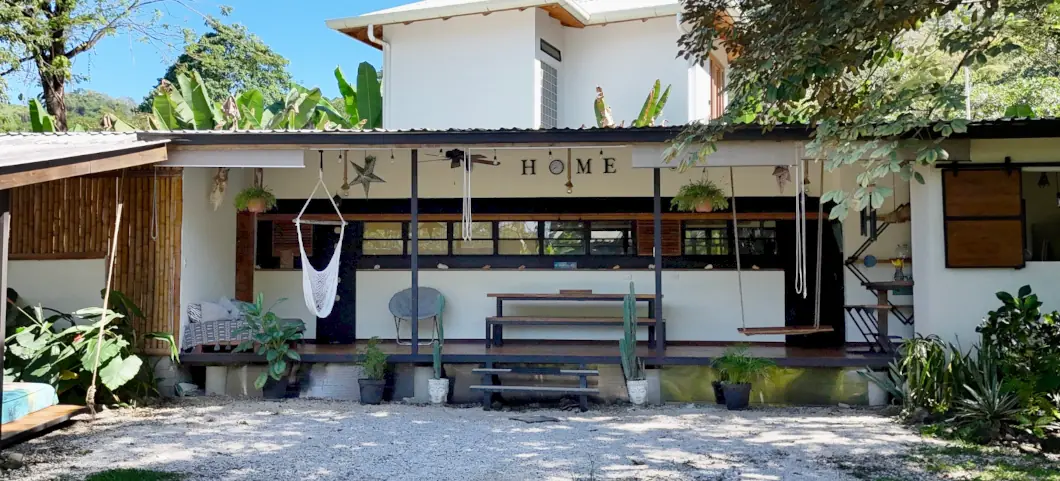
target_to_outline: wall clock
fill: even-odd
[[[564,170],[564,162],[558,159],[555,159],[550,162],[549,166],[549,170],[552,174],[556,175],[561,174]]]

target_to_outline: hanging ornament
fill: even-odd
[[[360,166],[352,161],[349,162],[357,172],[357,175],[350,184],[361,184],[364,190],[366,199],[369,193],[370,184],[374,182],[385,183],[386,181],[374,173],[377,164],[377,160],[375,156],[366,156],[364,159],[364,166]]]
[[[228,180],[229,168],[217,168],[217,169],[213,178],[211,190],[209,196],[209,200],[215,212],[223,202]]]
[[[1044,188],[1049,187],[1050,183],[1047,174],[1044,172],[1042,172],[1039,177],[1037,184],[1038,188]]]
[[[786,185],[791,182],[791,174],[790,169],[786,166],[776,166],[773,171],[771,175],[775,177],[779,192],[783,193]]]

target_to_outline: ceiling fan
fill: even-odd
[[[425,159],[425,162],[442,161],[446,161],[450,162],[450,167],[454,169],[459,167],[463,164],[465,157],[465,152],[460,149],[452,149],[445,152],[440,149],[438,154],[424,154],[433,158]],[[487,156],[480,154],[471,154],[470,159],[472,164],[480,164],[492,166],[497,166],[501,163],[494,158],[490,160]]]

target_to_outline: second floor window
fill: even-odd
[[[540,127],[548,129],[558,127],[558,88],[559,82],[557,69],[545,62],[538,62],[541,66],[541,94],[540,117]]]

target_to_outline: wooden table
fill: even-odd
[[[612,325],[621,325],[625,322],[622,317],[588,317],[504,316],[503,301],[584,302],[623,302],[627,294],[579,292],[562,292],[560,293],[491,293],[486,296],[496,299],[496,315],[486,319],[486,348],[503,345],[503,328],[504,324],[537,325],[599,326]],[[648,317],[638,317],[637,325],[649,327],[649,346],[655,347],[657,329],[664,329],[663,321],[655,319],[655,294],[636,294],[635,298],[636,302],[646,302],[648,307]]]
[[[867,282],[862,284],[867,288],[875,292],[877,296],[877,305],[882,306],[890,306],[889,299],[889,291],[894,289],[912,287],[914,281],[884,281],[880,282]],[[877,323],[878,341],[884,352],[894,352],[894,347],[890,341],[888,321],[889,313],[889,307],[886,309],[881,309],[877,310]]]

